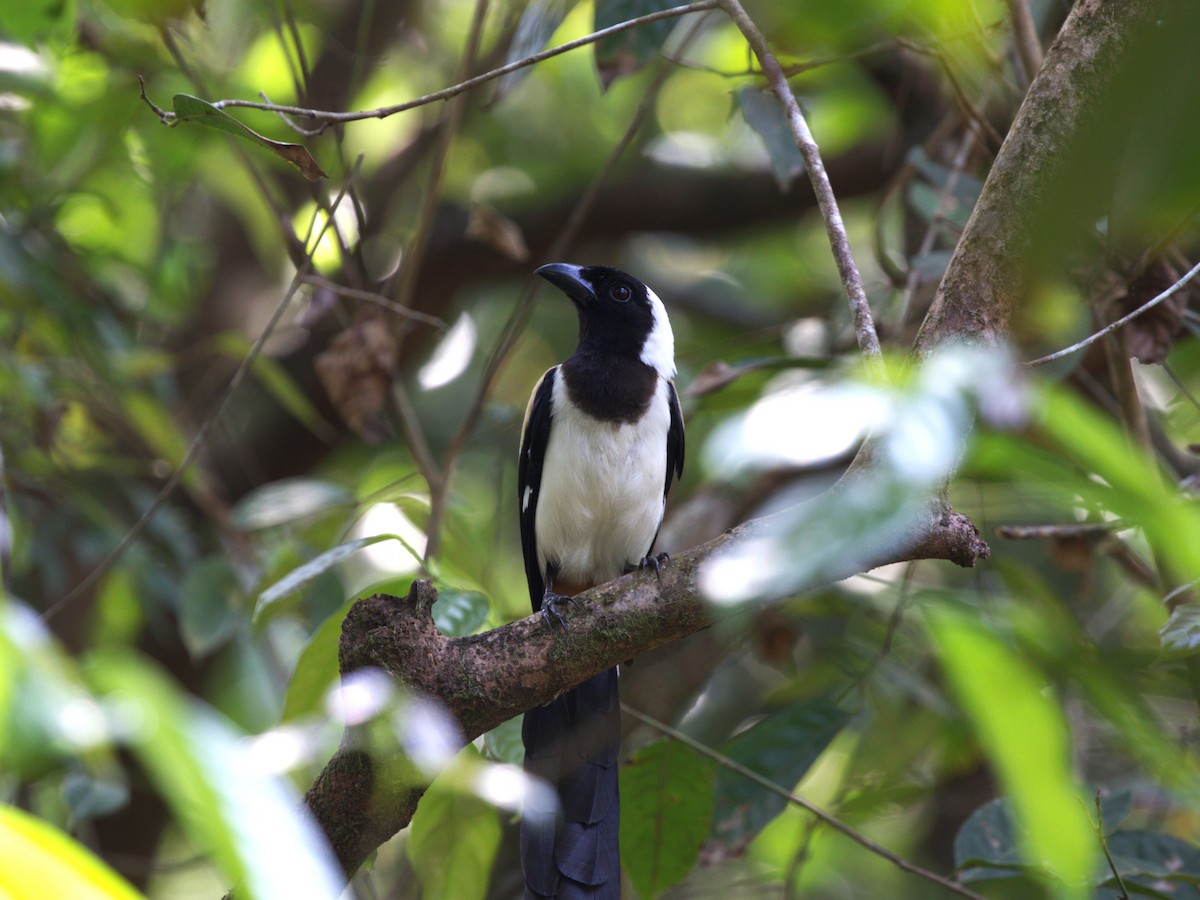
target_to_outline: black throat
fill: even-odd
[[[639,359],[591,352],[580,347],[560,368],[570,399],[578,408],[591,417],[617,424],[638,422],[649,407],[658,388],[658,374],[655,369]]]

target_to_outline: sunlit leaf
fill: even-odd
[[[241,895],[262,900],[292,896],[338,896],[342,887],[339,873],[325,843],[285,780],[269,768],[270,762],[247,752],[248,744],[233,726],[203,705],[179,692],[158,669],[125,653],[105,652],[93,655],[88,669],[96,687],[121,708],[129,724],[126,738],[192,843],[214,859],[231,885],[237,884]]]
[[[74,900],[135,900],[142,896],[105,864],[82,845],[50,825],[23,811],[10,806],[0,805],[0,895],[11,900],[42,900],[46,898],[70,898]]]
[[[713,807],[714,764],[679,742],[664,740],[651,745],[638,752],[620,771],[622,865],[641,896],[655,896],[681,881],[694,865],[711,826]]]
[[[746,122],[760,137],[767,151],[774,177],[781,191],[787,191],[796,177],[803,172],[804,162],[788,123],[782,106],[774,95],[756,88],[746,87],[738,91],[737,96],[739,107]]]
[[[353,494],[339,484],[315,478],[291,478],[265,484],[241,498],[231,511],[230,520],[235,527],[245,531],[254,531],[303,520],[336,509],[350,509],[354,503]]]
[[[318,576],[347,559],[364,547],[386,540],[400,540],[396,535],[382,534],[352,540],[334,547],[315,557],[292,571],[259,594],[252,618],[256,621],[268,608],[279,600],[299,590]]]
[[[1098,848],[1087,813],[1085,798],[1072,773],[1067,724],[1036,672],[970,614],[945,606],[928,608],[928,626],[951,687],[1011,800],[1020,845],[1028,862],[1049,872],[1060,884],[1062,897],[1083,897],[1095,866]]]
[[[193,122],[234,135],[268,150],[296,167],[307,180],[315,182],[328,176],[303,145],[272,140],[256,132],[209,102],[187,94],[176,94],[173,99],[175,117],[172,123]]]
[[[842,709],[820,703],[797,703],[773,714],[732,739],[720,749],[723,753],[786,790],[793,788],[850,719]],[[784,809],[787,803],[786,799],[732,771],[721,767],[717,773],[713,814],[712,841],[736,852]]]

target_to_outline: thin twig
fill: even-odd
[[[1116,320],[1083,340],[1046,356],[1022,364],[1029,368],[1040,366],[1055,361],[1087,347],[1133,320],[1163,301],[1173,296],[1184,288],[1200,271],[1200,263],[1196,263],[1189,271],[1170,287],[1135,310]]]
[[[788,83],[787,77],[763,36],[738,0],[720,0],[720,5],[739,28],[757,58],[770,85],[783,106],[794,137],[805,163],[805,167],[824,221],[836,264],[851,308],[859,347],[871,367],[881,371],[883,367],[882,354],[871,311],[846,233],[843,220],[817,145]]]
[[[1040,69],[1042,60],[1042,49],[1040,40],[1026,0],[1007,0],[1011,18],[1013,39],[1023,71],[1025,85],[1029,84]]]
[[[446,100],[507,74],[644,24],[716,8],[719,0],[700,0],[693,3],[656,12],[634,18],[594,32],[580,38],[521,59],[440,90],[400,104],[364,111],[342,112],[328,111],[294,106],[233,99],[216,101],[212,105],[219,109],[235,107],[287,114],[298,117],[325,121],[332,124],[376,118],[380,119],[441,100]],[[168,121],[174,119],[174,114],[164,112]]]
[[[916,253],[914,259],[924,256],[931,251],[938,237],[939,227],[957,201],[954,195],[959,180],[977,140],[977,131],[972,121],[967,121],[967,133],[963,136],[952,160],[949,172],[943,185],[932,217]],[[920,267],[910,262],[896,324],[897,334],[902,331],[910,309],[913,297],[921,279]]]
[[[431,326],[443,333],[448,330],[448,324],[442,318],[400,304],[376,292],[344,286],[320,275],[311,274],[304,277],[304,283],[322,288],[344,297],[371,302],[402,316]]]
[[[1104,827],[1103,810],[1101,796],[1101,792],[1097,789],[1094,800],[1097,819],[1093,824],[1094,830],[1099,842],[1108,865],[1114,876],[1120,892],[1120,900],[1130,900],[1129,894],[1118,866],[1112,857]]]
[[[866,849],[905,871],[926,879],[957,895],[975,900],[986,900],[982,896],[948,878],[902,858],[809,801],[786,789],[724,754],[709,747],[680,731],[622,703],[622,711],[663,734],[685,745],[729,770],[750,780],[767,790],[814,815],[824,823]]]

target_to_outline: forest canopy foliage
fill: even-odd
[[[680,623],[646,631],[623,675],[622,860],[629,896],[1200,898],[1200,780],[1195,757],[1200,681],[1200,399],[1200,304],[1188,278],[1199,260],[1200,8],[1188,0],[865,0],[692,4],[684,14],[661,0],[271,0],[35,0],[0,5],[0,892],[19,897],[279,897],[355,896],[505,898],[520,892],[515,820],[524,783],[516,721],[470,735],[460,695],[411,692],[404,663],[340,635],[428,596],[441,635],[533,634],[517,535],[515,460],[522,411],[535,380],[574,346],[575,313],[530,274],[547,261],[617,264],[654,287],[672,314],[689,448],[658,545],[679,560],[662,581],[636,576],[602,596]],[[370,826],[340,835],[313,799],[348,770],[363,775],[337,798]],[[409,825],[376,815],[381,782],[421,797]],[[818,145],[847,242],[810,182]],[[965,555],[928,535],[968,534],[982,537]],[[1153,301],[1146,311],[1079,348],[1045,360]]]

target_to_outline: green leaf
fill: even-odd
[[[356,600],[351,599],[339,610],[325,619],[312,635],[298,657],[292,678],[288,685],[281,719],[286,722],[308,715],[318,715],[322,712],[325,696],[336,683],[339,677],[339,649],[342,624],[350,608]]]
[[[124,781],[97,777],[82,769],[73,769],[63,780],[61,790],[63,799],[69,808],[73,822],[109,815],[121,808],[129,801],[129,787]]]
[[[484,735],[484,751],[490,759],[519,766],[523,764],[524,752],[521,731],[522,717],[517,716],[501,724]]]
[[[142,896],[104,863],[79,843],[50,825],[23,811],[10,806],[0,805],[0,896],[8,898],[70,898],[76,900],[134,900]]]
[[[350,491],[335,482],[312,478],[291,478],[268,483],[252,491],[239,500],[232,510],[230,516],[231,523],[241,531],[255,531],[308,519],[334,509],[351,508],[356,500]]]
[[[1113,833],[1108,840],[1109,850],[1122,876],[1148,876],[1156,878],[1164,878],[1177,875],[1186,875],[1194,879],[1200,877],[1200,848],[1182,839],[1169,834],[1140,830],[1127,830]]]
[[[681,743],[664,739],[641,750],[620,771],[620,788],[622,803],[621,828],[622,865],[641,896],[654,896],[683,880],[695,863],[711,825],[713,809],[714,764]]]
[[[190,841],[217,864],[230,884],[239,884],[239,896],[267,900],[278,897],[339,895],[343,885],[332,856],[285,779],[264,768],[261,754],[249,753],[245,736],[207,707],[182,694],[159,669],[127,653],[99,652],[90,658],[89,673],[97,690],[120,704],[130,724],[127,740]]]
[[[500,842],[501,832],[498,814],[494,808],[473,794],[464,792],[451,783],[453,778],[440,778],[434,782],[424,795],[413,817],[407,853],[421,883],[424,896],[467,900],[486,897],[492,864]]]
[[[1193,603],[1183,603],[1176,606],[1171,612],[1167,621],[1159,631],[1163,655],[1175,659],[1193,656],[1200,652],[1200,606]]]
[[[721,748],[723,753],[787,790],[794,787],[849,720],[849,715],[836,707],[815,702],[796,704],[772,714],[746,731],[736,736]],[[710,840],[736,853],[785,808],[787,800],[734,772],[721,768],[716,778],[712,834]]]
[[[959,830],[954,839],[954,854],[955,868],[960,872],[976,866],[983,866],[1016,870],[1024,865],[1025,861],[1018,846],[1010,805],[1005,798],[997,798],[974,811]],[[1000,877],[995,873],[986,873],[980,877],[991,878]]]
[[[519,20],[505,60],[506,65],[523,59],[541,51],[579,0],[534,0],[525,7]],[[533,66],[527,66],[502,76],[497,83],[496,100],[505,97],[521,83],[533,70]]]
[[[608,37],[595,44],[595,59],[602,88],[607,89],[616,79],[634,73],[655,57],[677,23],[677,19],[667,18],[639,26]],[[600,30],[641,16],[671,8],[676,4],[668,0],[596,0],[594,10],[594,30]]]
[[[229,563],[224,557],[212,556],[190,567],[183,580],[180,590],[179,625],[181,637],[192,658],[203,658],[226,641],[236,631],[240,618],[233,599],[238,593],[237,577]]]
[[[738,91],[737,98],[744,120],[761,139],[767,151],[774,177],[781,191],[786,192],[795,178],[804,171],[804,162],[781,105],[773,94],[755,88],[747,87]]]
[[[390,539],[400,540],[396,535],[382,534],[352,540],[334,547],[296,568],[262,592],[259,596],[251,619],[257,622],[262,614],[272,605],[281,599],[299,590],[318,576],[345,560],[364,547]]]
[[[173,97],[174,119],[172,125],[184,122],[193,122],[237,136],[266,149],[296,167],[305,178],[312,183],[327,175],[303,145],[275,141],[259,134],[212,104],[199,98],[185,94],[177,94]]]
[[[486,621],[490,608],[487,598],[480,593],[443,587],[439,588],[438,601],[434,604],[432,614],[434,622],[443,633],[452,637],[464,637],[475,633]]]
[[[1013,816],[1024,858],[1056,878],[1061,897],[1083,897],[1096,867],[1098,849],[1083,794],[1071,771],[1068,731],[1061,709],[1044,691],[1044,681],[1026,659],[1018,658],[1003,642],[978,621],[976,613],[939,606],[928,607],[928,626],[950,686],[1011,801]]]

